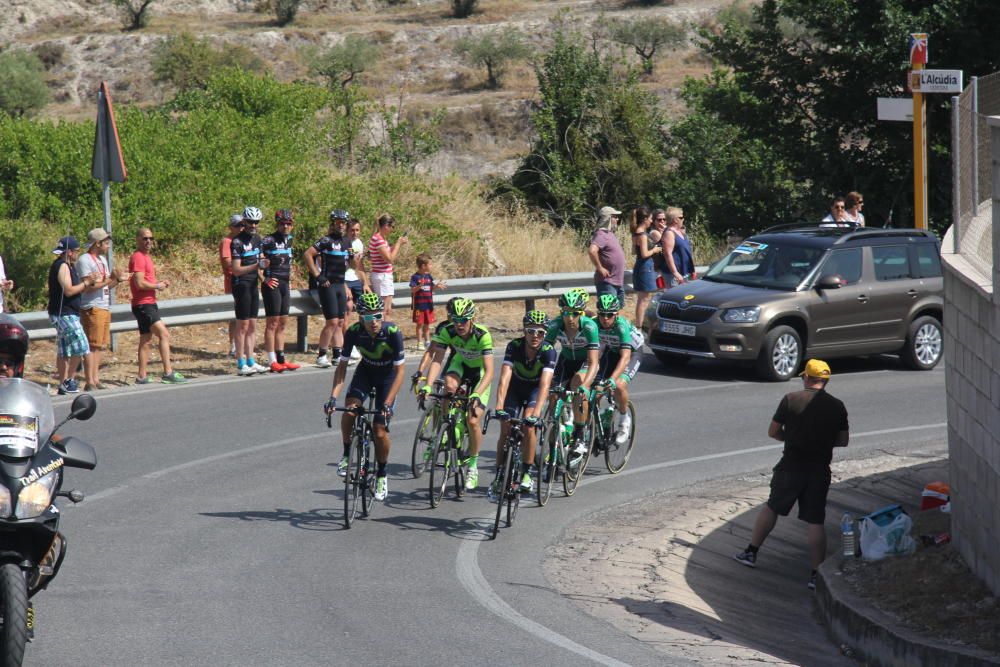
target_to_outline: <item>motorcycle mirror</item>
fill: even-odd
[[[74,399],[71,406],[70,419],[89,420],[95,414],[97,406],[96,401],[90,394],[81,394]]]

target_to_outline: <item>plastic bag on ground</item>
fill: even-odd
[[[907,555],[913,553],[916,548],[916,542],[910,534],[912,527],[912,520],[907,514],[901,513],[885,525],[880,525],[867,516],[860,520],[860,543],[863,560],[876,561],[890,555]]]

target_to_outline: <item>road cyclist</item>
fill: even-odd
[[[522,418],[528,426],[533,426],[539,418],[550,386],[557,361],[557,353],[552,344],[545,342],[549,322],[545,311],[531,310],[525,314],[522,321],[524,335],[509,342],[506,348],[497,389],[495,417],[501,421],[500,434],[497,446],[497,466],[496,475],[487,494],[491,502],[496,502],[501,490],[504,473],[505,447],[510,431],[510,418]],[[519,480],[520,492],[529,493],[533,490],[537,472],[535,457],[538,428],[526,428],[521,441],[521,469],[515,472]]]
[[[586,425],[589,418],[589,403],[592,397],[591,388],[599,367],[599,334],[596,322],[584,314],[589,301],[589,295],[582,287],[567,290],[559,299],[560,315],[550,322],[545,342],[559,346],[559,355],[553,381],[554,386],[567,387],[575,392],[573,403],[573,438],[575,445],[568,466],[577,466],[589,449]]]
[[[438,398],[429,403],[426,401],[420,402],[423,413],[415,432],[411,460],[411,467],[414,479],[420,478],[430,466],[433,458],[436,441],[435,437],[440,426],[443,413]],[[419,397],[421,389],[427,381],[427,374],[437,349],[446,349],[432,339],[422,356],[417,369],[411,376],[411,391]],[[437,324],[434,336],[436,338],[449,323],[447,319]],[[449,349],[447,358],[442,367],[448,368],[455,353]],[[433,388],[433,392],[440,392],[443,386],[443,380],[439,377]],[[460,297],[452,297],[448,302],[449,306]]]
[[[326,368],[339,360],[345,332],[343,324],[348,311],[348,291],[345,280],[347,268],[360,269],[360,257],[355,255],[352,249],[352,241],[344,234],[345,226],[351,215],[344,209],[334,209],[330,214],[328,232],[305,251],[304,260],[310,275],[310,291],[315,290],[325,322],[319,338],[319,348],[315,366]]]
[[[237,374],[241,376],[248,376],[268,372],[269,368],[255,362],[254,355],[256,325],[259,309],[259,299],[258,282],[260,270],[261,248],[261,239],[257,232],[259,224],[263,217],[258,207],[248,206],[243,211],[243,226],[240,233],[232,239],[228,264],[231,276],[235,315],[237,321],[236,340]]]
[[[336,409],[337,399],[345,380],[351,351],[357,346],[362,356],[356,367],[345,401],[345,408],[362,409],[370,390],[375,390],[375,409],[380,412],[373,419],[376,461],[377,465],[375,499],[380,501],[385,499],[388,490],[386,466],[390,450],[389,421],[392,416],[394,403],[405,377],[403,336],[399,327],[383,319],[385,305],[382,299],[372,292],[364,292],[357,305],[360,321],[348,327],[334,377],[329,400],[323,406],[328,416]],[[338,476],[347,476],[352,432],[356,416],[354,412],[344,411],[341,426],[344,446],[343,456],[338,465]]]
[[[290,305],[290,282],[292,259],[292,233],[294,224],[293,213],[290,209],[280,209],[275,212],[276,231],[260,240],[261,262],[261,293],[266,315],[265,342],[265,350],[268,356],[269,371],[277,373],[296,370],[301,366],[285,359],[284,352],[285,333]]]
[[[491,385],[494,373],[492,337],[487,328],[475,322],[476,305],[472,299],[458,297],[447,306],[448,324],[437,331],[431,340],[436,344],[433,359],[427,373],[427,379],[421,387],[419,400],[422,407],[425,398],[431,391],[431,386],[444,368],[445,394],[454,395],[464,380],[471,388],[466,416],[469,435],[469,458],[462,463],[468,466],[465,485],[467,490],[474,490],[478,484],[478,457],[483,436],[480,427],[482,417],[489,400]],[[453,350],[454,355],[445,367],[442,362],[447,349]],[[448,405],[441,405],[446,412]]]
[[[622,306],[616,294],[603,294],[598,297],[597,318],[600,347],[600,363],[595,381],[602,391],[610,390],[608,398],[614,397],[607,410],[599,410],[600,427],[595,427],[595,447],[597,451],[604,451],[609,472],[616,473],[623,468],[630,454],[633,440],[634,409],[629,400],[628,387],[639,369],[644,338],[640,330],[619,314]],[[613,408],[617,408],[617,421],[612,420]]]

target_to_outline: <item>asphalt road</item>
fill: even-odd
[[[517,522],[494,541],[485,540],[495,507],[486,501],[484,489],[430,510],[425,478],[413,480],[409,472],[410,449],[418,413],[410,397],[404,398],[394,421],[389,498],[348,531],[342,526],[342,484],[334,469],[342,448],[320,413],[331,373],[312,368],[280,376],[208,378],[185,386],[132,387],[98,395],[98,412],[90,422],[69,424],[63,431],[93,443],[99,452],[95,471],[68,470],[65,487],[86,491],[88,499],[76,507],[62,500],[69,552],[58,579],[36,598],[37,638],[28,648],[25,664],[98,666],[173,665],[324,665],[369,662],[416,665],[508,663],[662,665],[663,655],[585,613],[548,585],[540,570],[543,551],[574,519],[652,492],[774,465],[780,447],[765,434],[780,395],[800,385],[756,382],[751,372],[701,361],[669,373],[648,354],[632,391],[639,417],[636,450],[627,470],[616,477],[595,469],[571,499],[556,491],[546,508],[523,501]],[[944,372],[905,372],[893,357],[834,362],[830,392],[848,403],[853,437],[846,455],[875,448],[916,445],[945,438]],[[497,430],[487,436],[482,470],[490,470]],[[65,414],[70,400],[59,398],[56,417]]]

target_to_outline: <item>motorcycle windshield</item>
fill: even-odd
[[[0,378],[0,456],[23,458],[33,456],[38,449],[46,440],[55,426],[54,412],[50,398],[46,389],[32,382],[18,378]]]

